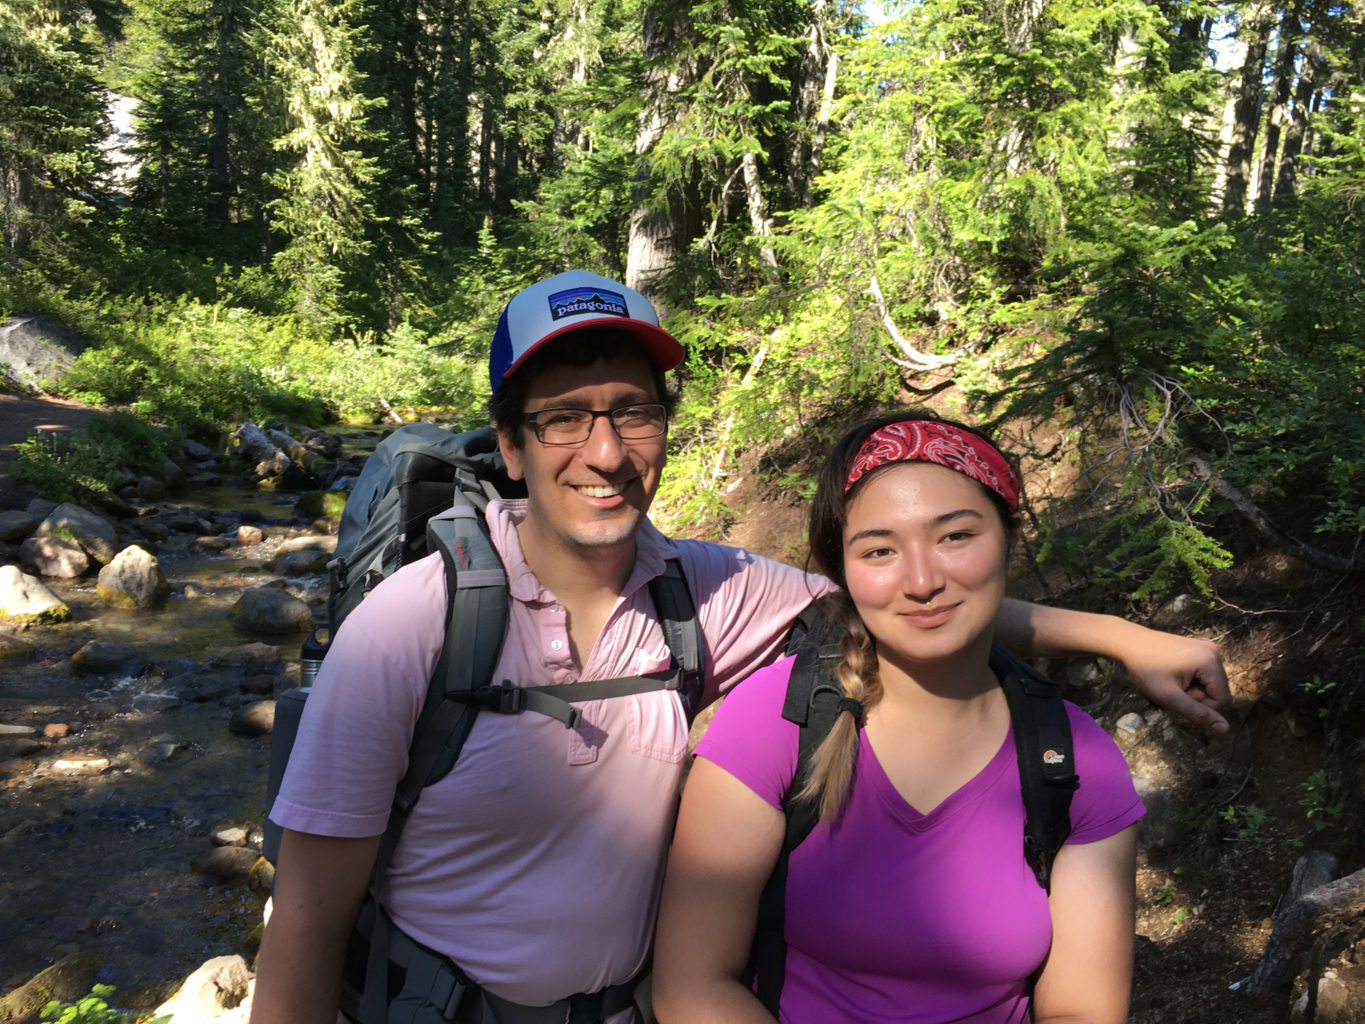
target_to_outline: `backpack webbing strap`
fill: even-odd
[[[682,691],[683,673],[677,669],[667,672],[611,679],[531,687],[516,686],[509,681],[496,685],[481,687],[471,692],[450,694],[447,699],[478,709],[503,714],[533,712],[556,719],[570,729],[576,729],[581,721],[581,711],[572,704],[659,691]]]
[[[678,559],[666,559],[664,573],[650,581],[650,592],[661,627],[676,668],[681,672],[680,693],[687,719],[690,723],[700,709],[704,684],[705,642],[695,605]]]
[[[406,821],[424,786],[448,773],[473,726],[478,708],[453,699],[488,683],[499,659],[508,615],[508,591],[505,570],[487,534],[485,522],[461,491],[456,491],[456,505],[427,524],[429,544],[443,556],[447,589],[446,634],[422,711],[415,726],[407,771],[396,786],[393,807],[376,856],[370,891],[377,905],[382,906],[385,877]],[[364,1020],[382,1022],[387,1014],[389,959],[396,931],[385,914],[375,914],[363,996]]]
[[[839,701],[845,694],[832,673],[840,657],[837,628],[813,606],[798,621],[803,629],[784,702],[783,717],[800,725],[796,774],[784,797],[785,831],[783,844],[772,874],[761,893],[750,966],[755,976],[755,994],[775,1018],[785,977],[785,892],[790,855],[818,824],[818,803],[795,798],[809,780],[815,751],[831,729],[839,713]]]
[[[1009,705],[1017,753],[1025,815],[1024,855],[1043,889],[1049,893],[1052,862],[1071,831],[1069,811],[1072,796],[1078,784],[1070,726],[1065,706],[1054,685],[1004,648],[994,644],[989,665],[999,679]]]

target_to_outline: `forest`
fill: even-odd
[[[483,420],[486,346],[502,303],[521,285],[569,266],[596,270],[647,293],[688,352],[659,522],[692,536],[724,536],[740,514],[732,495],[741,482],[800,497],[811,488],[811,458],[855,412],[915,400],[1000,428],[1034,482],[1029,549],[1042,597],[1111,611],[1151,610],[1177,593],[1225,609],[1218,576],[1265,549],[1301,562],[1323,602],[1359,588],[1365,517],[1365,7],[1339,0],[778,0],[11,0],[0,7],[0,313],[48,312],[91,343],[56,390],[208,440],[243,419],[306,423],[442,408],[473,425]],[[1333,722],[1360,711],[1360,661],[1334,667]]]
[[[1056,421],[1062,432],[1031,453],[1075,467],[1123,534],[1079,539],[1040,514],[1041,557],[1089,569],[1086,583],[1140,599],[1175,583],[1208,592],[1208,576],[1233,558],[1219,519],[1228,515],[1329,572],[1350,572],[1365,519],[1365,418],[1361,417],[1365,56],[1361,9],[1329,0],[1229,3],[1105,0],[925,0],[872,10],[837,0],[711,0],[690,4],[600,0],[402,0],[13,0],[0,15],[0,309],[55,313],[93,342],[62,387],[74,396],[201,432],[243,416],[309,417],[434,404],[481,416],[484,347],[500,304],[520,284],[570,265],[596,269],[647,292],[690,352],[664,513],[694,530],[723,529],[731,515],[723,488],[745,453],[775,450],[794,437],[825,439],[849,410],[951,389],[948,404],[976,418],[1012,424],[1027,449],[1033,422]],[[128,138],[110,134],[119,100],[132,111]],[[782,482],[781,457],[763,463]]]

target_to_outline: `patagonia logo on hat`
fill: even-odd
[[[586,313],[624,317],[629,316],[626,300],[623,295],[609,290],[594,288],[576,288],[553,293],[547,298],[552,319],[556,321],[568,317]]]

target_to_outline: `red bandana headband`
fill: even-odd
[[[874,469],[899,462],[914,461],[935,463],[962,473],[1000,495],[1012,513],[1019,511],[1020,480],[1000,451],[979,435],[947,423],[934,420],[907,420],[884,426],[870,435],[859,449],[845,483],[844,494],[848,493],[859,479]]]

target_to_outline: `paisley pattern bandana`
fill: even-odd
[[[872,470],[890,464],[909,461],[932,462],[962,473],[999,494],[1013,514],[1019,510],[1020,482],[1016,474],[999,450],[979,435],[950,424],[933,420],[907,420],[884,426],[869,436],[860,448],[847,477],[843,493],[848,494],[858,480]]]

